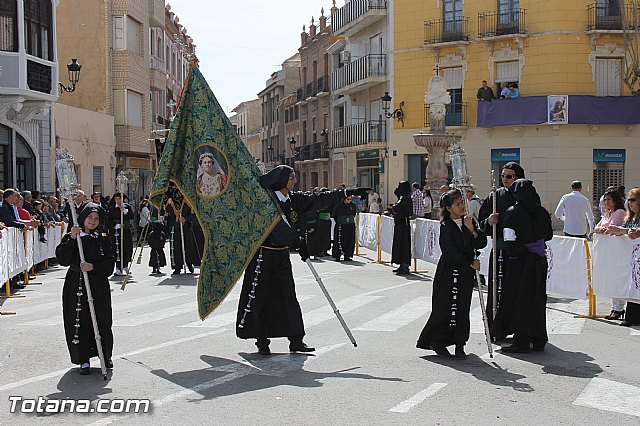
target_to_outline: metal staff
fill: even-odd
[[[320,287],[325,296],[347,335],[354,347],[358,347],[354,337],[343,318],[331,297],[323,283],[315,268],[309,259],[307,259],[306,263],[309,268],[314,276],[316,281]]]
[[[183,267],[185,271],[186,274],[187,271],[187,263],[185,247],[184,230],[184,222],[178,219],[183,218],[182,213],[182,211],[184,207],[184,200],[181,206],[177,219],[180,225],[181,250],[182,251],[183,259]]]
[[[492,318],[494,322],[497,314],[498,301],[497,298],[497,255],[498,257],[497,248],[497,224],[492,227],[492,275]],[[492,199],[492,213],[497,214],[497,206],[496,189],[494,175],[495,171],[491,170],[491,179],[492,185],[491,189]]]
[[[123,270],[124,268],[124,195],[126,191],[126,185],[128,180],[123,171],[121,170],[116,179],[117,182],[118,192],[120,192],[121,197],[120,214],[120,269]],[[124,273],[128,276],[128,271]]]
[[[65,151],[59,149],[56,164],[59,180],[63,190],[72,200],[80,187],[77,181],[74,168],[73,157]],[[95,312],[94,301],[91,290],[88,272],[83,271],[82,274],[90,312],[94,334],[104,380],[107,380],[107,373],[102,345]],[[76,239],[79,251],[80,263],[85,262],[85,258],[81,238],[78,234]],[[75,205],[71,205],[70,209],[73,225],[78,227],[77,215]]]

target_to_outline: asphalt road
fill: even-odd
[[[295,255],[291,256],[307,332],[306,342],[318,349],[314,355],[289,354],[286,339],[275,339],[271,345],[273,356],[258,356],[253,342],[235,338],[234,325],[239,285],[226,300],[204,323],[198,319],[196,303],[197,275],[177,275],[150,276],[146,256],[141,265],[133,265],[133,279],[124,292],[120,290],[120,278],[112,278],[114,317],[114,369],[107,381],[102,380],[97,359],[93,359],[91,376],[80,376],[69,360],[62,327],[61,290],[66,267],[49,268],[37,281],[44,283],[19,291],[26,298],[1,301],[0,310],[18,313],[0,317],[0,424],[222,424],[278,424],[441,425],[534,424],[619,425],[640,423],[640,328],[619,327],[614,321],[573,318],[587,312],[587,302],[550,296],[547,311],[550,340],[546,352],[508,355],[498,352],[490,359],[484,337],[477,295],[472,308],[472,334],[467,346],[468,360],[444,359],[414,347],[417,337],[428,317],[434,264],[419,263],[420,273],[395,277],[389,265],[373,263],[373,253],[361,250],[370,257],[354,257],[354,262],[313,261],[359,344],[353,348],[306,265]],[[152,405],[148,413],[9,413],[12,403],[29,411],[30,405],[24,400],[41,398],[44,404],[59,399],[89,399],[94,410],[99,399],[149,399]],[[609,312],[608,299],[598,303],[599,314]]]

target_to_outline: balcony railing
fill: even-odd
[[[315,86],[315,82],[310,82],[309,84],[308,82],[305,88],[305,99],[312,98],[310,97],[315,97],[317,92],[316,93]]]
[[[48,94],[50,94],[52,90],[52,71],[51,67],[31,60],[27,60],[27,85],[30,90],[36,91]]]
[[[301,147],[298,155],[295,159],[301,161],[307,160],[311,160],[323,158],[328,158],[329,153],[328,148],[324,143],[313,143]]]
[[[457,103],[453,103],[453,102],[446,106],[445,125],[452,127],[460,126],[464,127],[468,126],[467,113],[467,108],[468,104],[465,102]],[[425,127],[430,127],[430,123],[429,106],[425,105],[424,111],[425,115]]]
[[[332,27],[334,34],[339,34],[346,27],[353,22],[357,20],[373,10],[386,10],[387,7],[386,0],[353,0],[348,2],[331,16]]]
[[[470,36],[469,31],[469,19],[466,17],[455,18],[457,19],[448,20],[438,19],[425,22],[425,44],[432,44],[459,41],[468,41]]]
[[[588,16],[587,31],[602,30],[624,30],[625,17],[628,22],[632,20],[634,15],[638,14],[638,7],[631,3],[627,3],[623,6],[621,1],[609,2],[605,4],[600,4],[596,3],[592,4],[587,7]]]
[[[296,91],[296,101],[298,102],[303,100],[303,90],[302,88],[298,88]]]
[[[366,79],[380,77],[384,77],[387,75],[386,54],[368,54],[341,68],[334,70],[332,74],[332,90],[337,90]]]
[[[319,76],[317,80],[317,93],[327,92],[329,91],[329,87],[328,76]]]
[[[494,37],[503,35],[520,34],[526,34],[526,9],[515,8],[513,9],[504,11],[486,12],[478,14],[478,38]]]
[[[152,55],[150,55],[150,64],[151,68],[159,70],[166,72],[166,65],[164,61],[164,60],[158,58]]]
[[[377,144],[386,142],[386,120],[374,120],[334,129],[332,132],[332,148],[344,148],[370,144]]]

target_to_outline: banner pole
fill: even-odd
[[[588,240],[584,238],[584,241],[586,256],[587,276],[588,280],[587,294],[587,298],[589,302],[588,313],[587,315],[575,315],[574,318],[585,318],[592,319],[599,318],[603,318],[607,315],[597,315],[596,296],[593,290],[592,281],[592,260],[589,247]]]
[[[377,224],[377,241],[378,263],[382,263],[381,239],[381,217],[382,216],[378,215]]]
[[[355,254],[356,256],[360,256],[359,249],[359,215],[360,214],[356,213],[355,218],[356,235],[355,244]]]

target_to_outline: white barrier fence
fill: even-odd
[[[28,270],[34,265],[42,262],[47,259],[55,257],[55,249],[60,242],[65,224],[62,224],[55,227],[46,228],[45,235],[46,243],[40,242],[40,238],[37,229],[32,229],[25,232],[16,228],[8,228],[1,231],[0,246],[0,282],[4,283],[11,278]]]
[[[547,288],[549,292],[577,299],[588,299],[589,277],[588,249],[592,254],[592,284],[595,295],[599,297],[616,297],[636,300],[640,299],[640,240],[631,240],[626,236],[619,237],[596,235],[592,247],[587,246],[584,239],[560,236],[554,236],[552,240],[547,242],[547,257],[549,264],[547,279]],[[361,212],[358,223],[358,242],[360,246],[379,251],[378,261],[383,262],[382,253],[390,254],[392,249],[393,233],[393,221],[391,217]],[[412,222],[412,251],[414,258],[432,263],[437,263],[441,255],[439,243],[440,223],[434,220],[417,219]],[[487,246],[480,250],[481,274],[488,276],[489,260],[492,244],[489,236]]]

